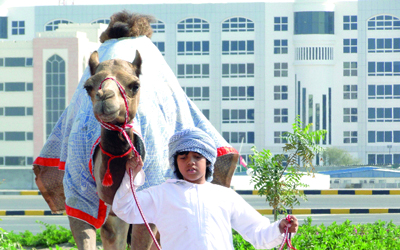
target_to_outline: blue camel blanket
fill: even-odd
[[[146,157],[143,169],[146,175],[146,183],[140,188],[146,188],[163,183],[167,177],[171,176],[168,160],[168,139],[177,131],[186,128],[195,126],[205,131],[214,139],[218,149],[218,156],[230,153],[237,153],[223,138],[191,100],[185,94],[172,71],[155,45],[145,36],[134,38],[112,39],[103,43],[98,50],[100,62],[111,59],[119,58],[130,62],[134,60],[136,50],[138,50],[142,58],[142,74],[140,75],[141,89],[139,108],[133,122],[133,127],[140,135],[143,140],[146,153]],[[55,167],[63,173],[63,183],[65,198],[65,207],[67,215],[83,220],[98,228],[104,223],[110,208],[101,201],[96,193],[96,185],[89,168],[89,162],[92,156],[92,149],[100,135],[100,124],[95,118],[92,111],[92,103],[83,86],[85,82],[90,76],[90,71],[87,66],[69,105],[59,119],[41,151],[40,155],[35,160],[34,164],[43,167]],[[51,193],[43,183],[53,181],[49,178],[42,178],[38,186],[42,193]],[[50,197],[44,197],[51,207]]]

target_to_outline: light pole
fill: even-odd
[[[392,145],[387,145],[387,147],[389,150],[389,155],[391,152]]]

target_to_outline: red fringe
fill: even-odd
[[[113,185],[113,182],[111,173],[108,170],[104,176],[104,178],[102,184],[104,186],[109,187]]]

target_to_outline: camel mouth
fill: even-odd
[[[97,116],[100,120],[104,122],[111,123],[115,121],[116,121],[119,116],[119,111],[116,111],[116,112],[105,114],[106,113],[97,114]]]

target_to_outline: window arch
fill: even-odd
[[[368,21],[368,30],[400,30],[400,19],[394,16],[390,15],[380,15],[370,18]]]
[[[93,24],[100,23],[104,24],[108,24],[110,23],[110,19],[108,18],[102,18],[95,20],[90,23]]]
[[[58,25],[61,24],[65,24],[74,23],[68,20],[63,20],[59,19],[61,20],[56,20],[49,22],[45,25],[45,31],[53,31],[57,29],[58,29]]]
[[[46,138],[49,136],[52,130],[65,108],[66,102],[66,91],[65,87],[66,83],[65,78],[65,61],[58,55],[55,54],[46,61],[46,119]]]
[[[207,21],[199,18],[187,18],[187,19],[180,21],[177,26],[177,29],[179,33],[183,33],[202,32],[209,32],[210,25],[209,24]]]
[[[165,33],[165,23],[159,20],[158,19],[156,23],[152,23],[151,26],[151,27],[153,31],[153,33]]]
[[[244,17],[231,17],[233,18],[226,19],[222,24],[222,32],[239,32],[254,31],[254,22],[251,20]]]

